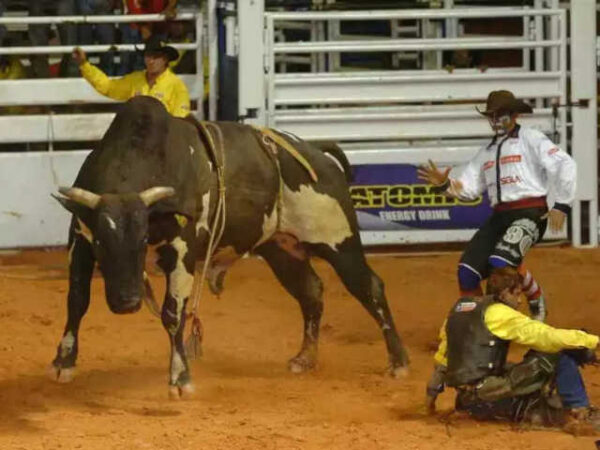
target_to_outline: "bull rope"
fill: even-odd
[[[218,245],[224,232],[226,219],[226,200],[225,195],[226,191],[224,175],[225,162],[224,141],[221,129],[217,126],[211,123],[205,122],[201,122],[199,127],[209,144],[210,150],[213,154],[217,173],[218,191],[218,200],[212,225],[201,275],[199,278],[196,270],[191,294],[192,300],[192,305],[190,311],[187,315],[187,319],[192,319],[191,333],[186,342],[186,354],[189,359],[195,359],[200,353],[199,345],[202,340],[202,326],[198,314],[198,306],[200,301],[209,264],[214,252]],[[220,152],[223,161],[219,162],[217,147],[209,130],[209,127],[215,128]]]

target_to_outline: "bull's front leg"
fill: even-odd
[[[78,352],[78,333],[81,321],[88,309],[90,298],[90,285],[95,262],[91,245],[81,234],[75,234],[69,249],[69,272],[68,315],[63,335],[58,347],[56,356],[52,363],[50,370],[50,376],[59,382],[65,383],[72,381]]]
[[[191,395],[194,389],[191,379],[183,341],[183,335],[185,327],[186,305],[191,294],[193,285],[195,259],[194,261],[193,239],[184,240],[181,236],[177,236],[167,244],[159,247],[159,263],[166,275],[167,287],[162,312],[162,322],[169,336],[171,351],[169,379],[169,394],[171,398],[176,398]]]

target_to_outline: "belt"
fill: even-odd
[[[535,208],[547,208],[546,196],[541,197],[531,197],[509,202],[503,202],[498,204],[494,206],[494,211],[501,212],[520,209]]]

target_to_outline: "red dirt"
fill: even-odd
[[[200,310],[205,330],[204,359],[193,364],[193,375],[197,389],[195,399],[169,402],[167,392],[168,341],[160,323],[145,309],[132,316],[112,316],[105,303],[101,277],[94,278],[91,308],[82,324],[77,378],[71,385],[58,385],[47,378],[45,370],[52,359],[64,325],[66,306],[65,252],[28,252],[0,257],[0,449],[289,449],[337,448],[352,449],[593,449],[595,438],[570,436],[561,432],[513,430],[508,424],[481,424],[462,418],[447,426],[423,415],[420,409],[438,329],[447,309],[455,300],[455,265],[459,253],[419,257],[371,257],[370,262],[386,283],[387,294],[397,325],[411,353],[412,367],[408,379],[394,380],[382,375],[387,361],[382,337],[371,318],[346,292],[330,268],[319,261],[316,266],[326,285],[319,367],[316,372],[295,376],[286,371],[286,360],[297,352],[301,337],[301,318],[298,306],[278,285],[264,263],[255,259],[243,260],[233,267],[225,282],[226,288],[220,300],[205,294]],[[600,251],[564,249],[537,249],[528,256],[529,265],[548,293],[551,325],[583,327],[600,332],[600,304],[597,300]],[[593,401],[600,402],[600,371],[590,368],[584,374]],[[445,392],[438,403],[442,410],[450,410],[453,396]],[[161,277],[152,280],[158,292],[164,288]]]

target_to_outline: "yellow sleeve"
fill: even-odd
[[[178,83],[175,84],[173,92],[173,97],[169,103],[170,105],[170,113],[174,116],[183,118],[189,115],[190,111],[190,103],[189,94],[186,85],[178,78]]]
[[[539,321],[533,320],[510,307],[500,303],[495,303],[486,310],[484,319],[487,327],[491,333],[502,339],[507,340],[547,353],[555,353],[565,349],[583,347],[593,349],[598,345],[599,337],[579,330],[560,329],[552,327]]]
[[[125,101],[131,97],[134,73],[125,76],[117,79],[109,79],[104,72],[87,61],[80,66],[81,74],[98,92],[114,100]]]
[[[434,356],[434,360],[440,365],[447,366],[447,345],[446,326],[447,320],[445,320],[439,332],[439,337],[440,341],[437,352]]]

